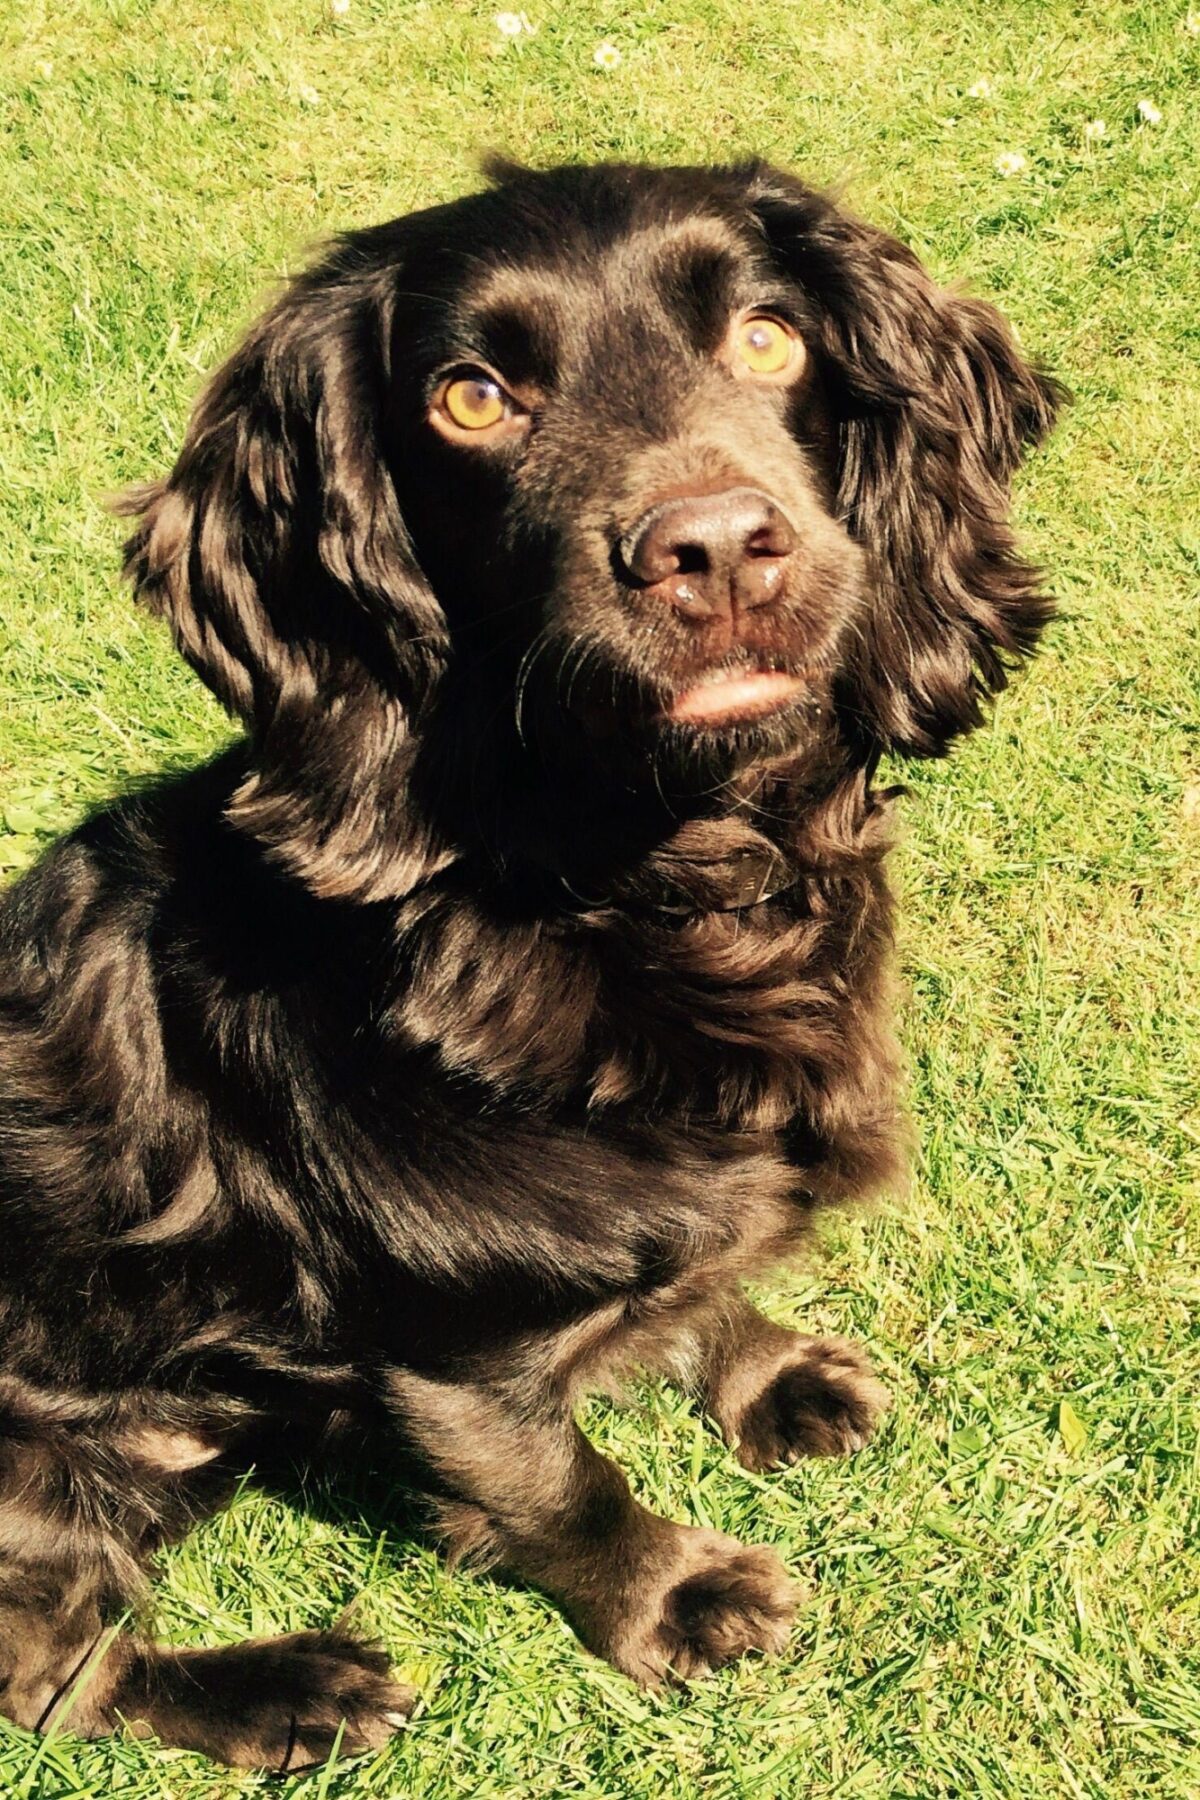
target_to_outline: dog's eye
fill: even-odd
[[[496,381],[481,372],[451,380],[445,387],[437,402],[438,407],[453,424],[465,431],[481,431],[500,423],[510,412],[509,398]]]
[[[752,315],[740,321],[734,332],[734,350],[737,359],[749,373],[764,376],[778,376],[791,370],[803,357],[803,345],[794,331],[778,319],[765,315]]]

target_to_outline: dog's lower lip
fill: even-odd
[[[749,719],[777,709],[803,692],[807,684],[801,677],[780,671],[744,671],[736,673],[720,674],[702,681],[676,695],[665,714],[673,722],[703,724]]]

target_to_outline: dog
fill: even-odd
[[[171,1650],[113,1622],[140,1602],[148,1556],[218,1505],[261,1441],[402,1457],[454,1556],[502,1565],[556,1598],[589,1648],[651,1687],[786,1646],[795,1593],[774,1553],[652,1515],[573,1422],[581,1392],[642,1367],[686,1383],[744,1465],[755,1471],[861,1447],[887,1401],[863,1350],[770,1323],[742,1291],[801,1247],[817,1210],[886,1188],[905,1162],[887,981],[893,920],[884,871],[894,791],[876,785],[882,755],[941,756],[1034,646],[1052,607],[1008,527],[1010,476],[1052,425],[1061,390],[1028,361],[991,305],[938,288],[905,246],[771,166],[525,168],[495,162],[485,191],[341,238],[271,306],[201,396],[172,472],[129,496],[128,579],[245,734],[207,765],[116,800],[57,843],[6,896],[0,928],[0,1709],[24,1727],[101,1735],[123,1724],[239,1766],[290,1770],[383,1744],[414,1703],[378,1649],[337,1628],[213,1649]]]

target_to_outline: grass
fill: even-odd
[[[405,1529],[406,1504],[374,1475],[284,1498],[254,1487],[163,1562],[158,1622],[180,1644],[329,1622],[352,1603],[425,1695],[420,1715],[385,1755],[276,1786],[137,1741],[40,1743],[0,1723],[0,1794],[185,1800],[273,1792],[316,1800],[487,1797],[689,1800],[1192,1797],[1200,1790],[1197,1163],[1200,1144],[1200,533],[1194,495],[1200,309],[1195,264],[1200,41],[1175,3],[1080,8],[1063,0],[634,0],[625,12],[587,0],[531,12],[537,35],[502,41],[489,6],[453,0],[352,0],[343,20],[321,0],[32,0],[0,23],[0,481],[0,868],[17,869],[86,805],[142,771],[199,758],[227,728],[156,629],[135,615],[115,582],[118,533],[101,496],[168,460],[196,388],[274,279],[320,234],[464,190],[478,149],[498,145],[533,161],[611,155],[696,160],[761,150],[822,180],[848,177],[855,206],[908,239],[938,272],[991,294],[1076,391],[1076,406],[1019,488],[1021,527],[1064,604],[1047,652],[949,766],[910,770],[909,837],[895,864],[904,895],[905,1028],[922,1149],[909,1201],[833,1227],[821,1258],[764,1296],[776,1316],[867,1338],[897,1399],[879,1443],[851,1462],[761,1480],[739,1470],[685,1403],[658,1386],[589,1411],[588,1427],[659,1509],[774,1544],[813,1588],[788,1664],[745,1664],[671,1701],[648,1699],[583,1653],[542,1598],[444,1569]],[[591,62],[602,39],[623,53],[609,72]],[[1008,150],[1027,158],[1019,177],[996,172]]]

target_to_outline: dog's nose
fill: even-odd
[[[642,588],[658,592],[684,616],[698,620],[767,605],[777,598],[782,583],[784,563],[796,547],[796,533],[783,512],[765,493],[746,486],[708,495],[679,496],[651,507],[621,539],[620,554],[631,579]]]

